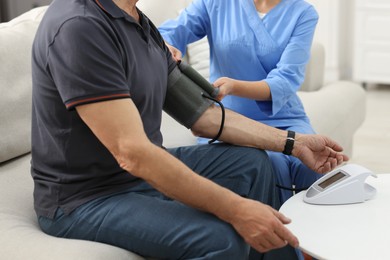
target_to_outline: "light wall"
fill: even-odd
[[[325,81],[329,82],[341,79],[352,79],[352,55],[353,51],[354,11],[354,0],[306,0],[314,6],[319,14],[319,22],[317,26],[314,40],[320,42],[325,46],[326,52],[326,66]]]

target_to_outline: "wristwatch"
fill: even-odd
[[[283,154],[287,155],[291,155],[294,146],[295,138],[295,132],[293,131],[288,130],[287,138],[286,139],[286,143],[283,152]]]

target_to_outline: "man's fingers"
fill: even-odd
[[[347,155],[338,153],[338,155],[336,156],[340,157],[340,161],[341,160],[344,162],[349,160],[349,157]]]
[[[273,209],[273,212],[276,217],[280,220],[282,224],[287,224],[291,222],[291,219],[285,216],[285,215],[278,211]]]
[[[335,151],[339,152],[343,151],[343,147],[340,145],[335,141],[327,137],[324,137],[326,142],[326,146],[330,147],[331,148]]]
[[[287,243],[291,245],[292,247],[296,248],[299,246],[299,242],[296,236],[293,235],[285,226],[281,225],[278,229],[275,230],[277,235],[283,240]]]
[[[265,238],[265,237],[262,238],[258,245],[252,245],[256,250],[264,253],[270,250],[283,247],[287,245],[287,241],[284,240],[274,233],[274,234],[269,236]]]
[[[281,213],[277,211],[275,211],[275,214],[281,222],[281,224],[276,227],[275,232],[279,237],[282,240],[294,247],[298,247],[299,245],[299,243],[297,237],[293,235],[293,233],[286,228],[283,224],[287,224],[291,222],[291,219],[288,218]]]
[[[288,242],[283,238],[281,237],[276,233],[275,233],[269,237],[269,242],[273,249],[278,248],[280,248],[286,246]]]

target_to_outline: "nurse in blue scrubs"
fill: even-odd
[[[194,42],[206,36],[210,46],[210,80],[215,86],[220,88],[220,97],[224,106],[253,119],[281,129],[304,133],[314,133],[301,101],[297,95],[298,90],[304,79],[305,69],[310,57],[310,50],[318,18],[318,14],[312,5],[302,0],[193,0],[192,4],[182,11],[177,19],[168,21],[161,25],[159,29],[167,43],[185,53],[187,44]],[[279,182],[281,199],[282,203],[294,194],[290,189],[302,189],[308,187],[321,176],[306,167],[297,158],[280,153],[268,152],[273,164]]]

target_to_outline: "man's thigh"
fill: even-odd
[[[231,226],[212,215],[189,207],[179,202],[168,199],[153,190],[150,196],[146,183],[144,191],[128,192],[92,201],[78,208],[71,215],[65,216],[60,210],[56,216],[56,222],[40,217],[40,224],[45,232],[55,236],[96,241],[120,247],[144,256],[163,259],[245,259],[250,249]]]
[[[175,259],[245,259],[250,249],[229,223],[224,222],[212,215],[189,207],[179,202],[171,200],[145,182],[124,192],[91,201],[75,210],[71,215],[65,216],[60,210],[57,214],[55,222],[41,217],[39,222],[45,232],[55,236],[82,239],[102,242],[121,247],[142,255],[156,258]],[[268,158],[263,151],[252,148],[238,147],[225,144],[187,147],[170,150],[172,154],[181,160],[196,172],[226,187],[243,196],[259,200],[274,207],[279,200],[274,185],[274,177]]]
[[[241,196],[257,200],[277,208],[279,203],[276,187],[275,175],[270,161],[267,154],[263,151],[255,148],[244,147],[221,143],[181,147],[167,150],[184,163],[195,172],[211,180],[216,183],[233,191]]]

